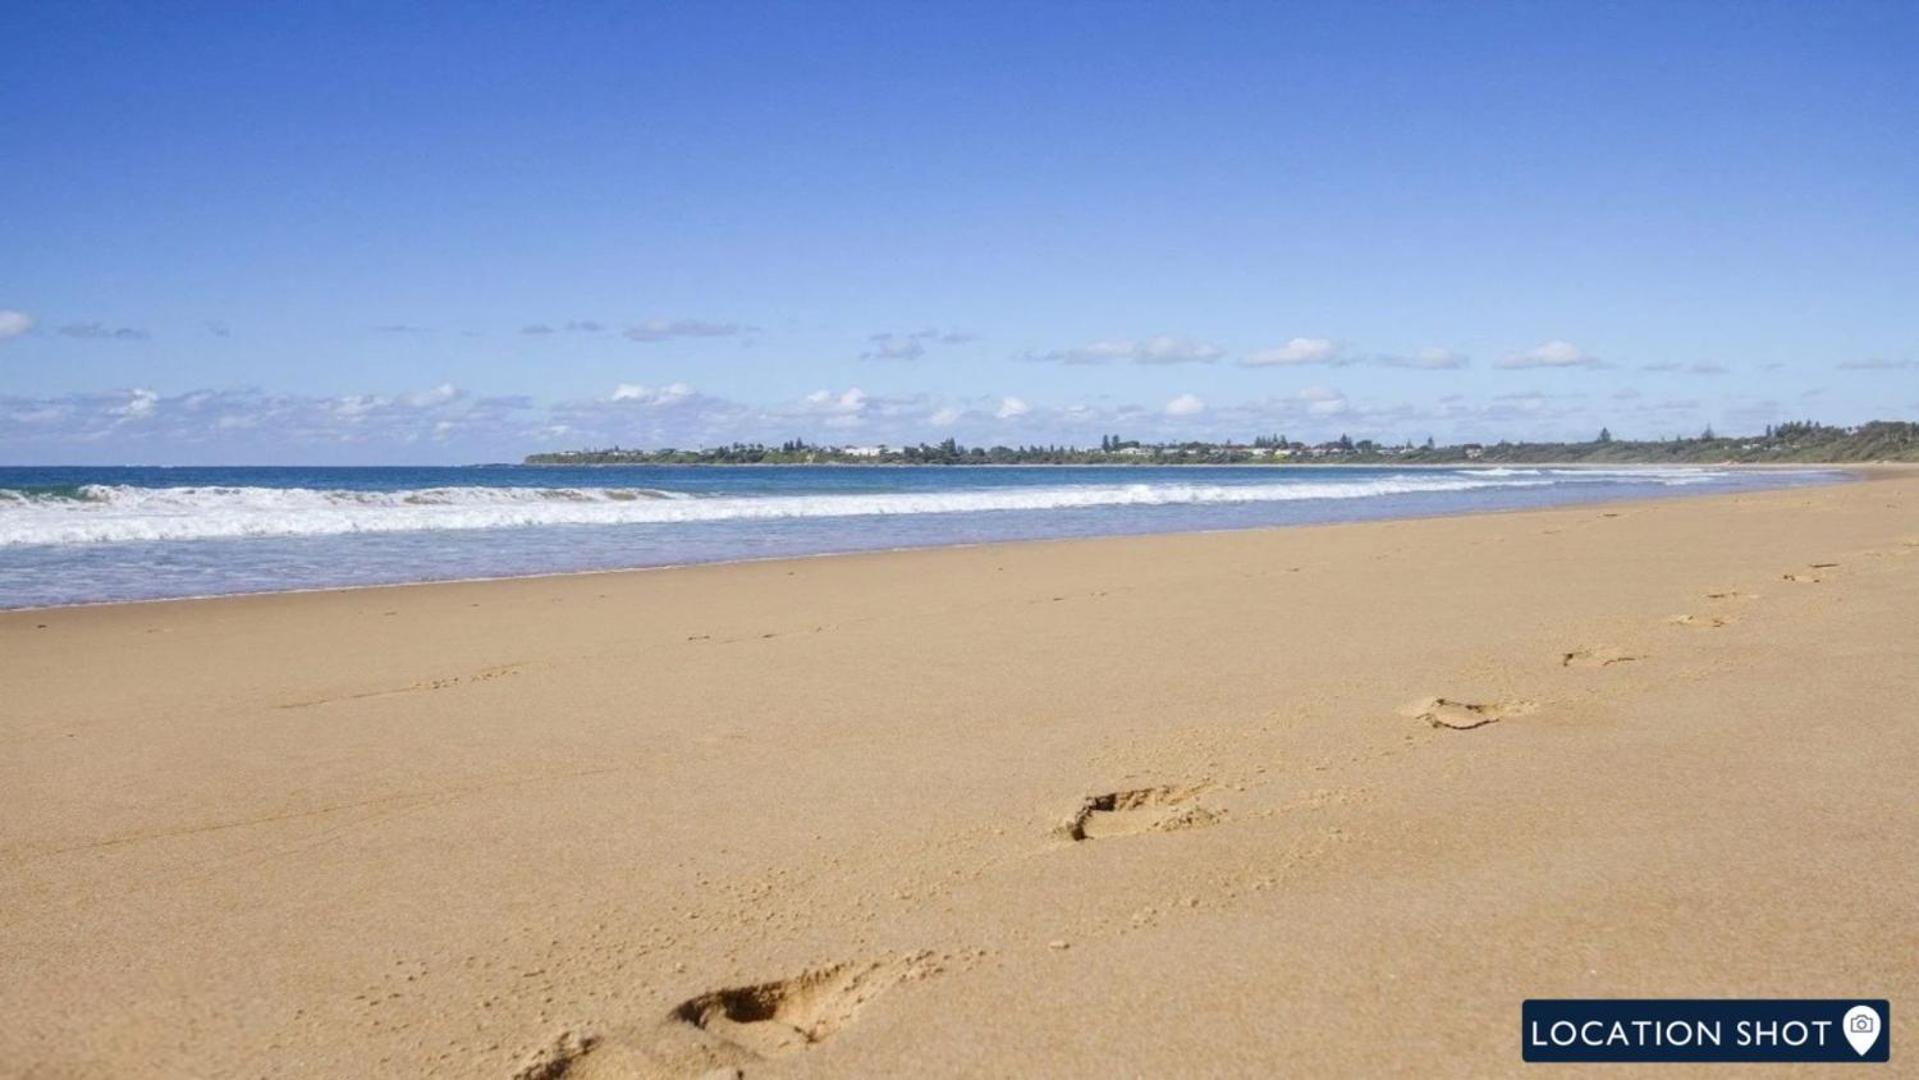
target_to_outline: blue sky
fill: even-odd
[[[691,445],[732,439],[1097,443],[1099,436],[1497,439],[1754,429],[1775,419],[1919,419],[1919,7],[1911,4],[1310,4],[72,5],[0,6],[0,117],[0,462],[473,462],[579,445]]]

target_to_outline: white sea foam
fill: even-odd
[[[1500,478],[1521,477],[1554,477],[1593,481],[1616,480],[1659,483],[1664,486],[1679,486],[1709,482],[1727,478],[1728,472],[1707,468],[1679,466],[1652,466],[1613,468],[1591,467],[1520,467],[1500,466],[1472,470],[1471,475]]]
[[[1184,483],[1081,484],[926,491],[749,496],[700,496],[643,488],[442,487],[382,492],[302,488],[89,486],[57,495],[0,489],[0,546],[81,544],[253,537],[282,537],[571,525],[637,525],[814,518],[1353,499],[1627,479],[1664,485],[1701,484],[1724,474],[1703,470],[1556,470],[1502,469],[1404,474],[1351,480],[1333,478],[1228,484]]]

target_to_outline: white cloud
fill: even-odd
[[[348,395],[329,402],[326,407],[334,416],[352,422],[389,405],[390,401],[386,398],[372,395]]]
[[[1195,415],[1203,411],[1206,406],[1202,399],[1190,393],[1185,393],[1177,396],[1168,401],[1165,407],[1165,411],[1169,416],[1182,417]]]
[[[1132,359],[1136,363],[1157,365],[1195,363],[1211,363],[1224,355],[1224,350],[1209,343],[1188,340],[1167,335],[1156,335],[1139,344]]]
[[[475,398],[441,387],[390,396],[367,394],[324,397],[269,394],[256,389],[199,390],[172,396],[143,387],[109,392],[72,394],[41,400],[0,397],[0,418],[31,423],[32,429],[0,422],[0,443],[11,455],[42,453],[70,459],[75,447],[101,448],[121,457],[217,460],[334,457],[354,453],[345,447],[360,446],[367,460],[392,460],[392,448],[438,437],[458,439],[467,450],[459,457],[473,461],[476,448],[495,453],[533,439],[533,403],[527,398]]]
[[[1543,343],[1527,351],[1509,356],[1499,361],[1496,366],[1503,369],[1560,368],[1598,368],[1608,366],[1599,359],[1584,352],[1576,346],[1563,340],[1551,340]]]
[[[857,416],[865,411],[869,402],[869,396],[857,386],[837,394],[823,389],[807,395],[802,401],[808,412],[831,414],[842,416]]]
[[[1724,411],[1728,403],[1681,399],[1656,402],[1613,386],[1590,394],[1525,391],[1488,398],[1456,393],[1415,402],[1352,398],[1336,387],[1318,385],[1250,401],[1222,401],[1189,393],[1138,402],[1102,395],[1055,407],[1012,396],[938,397],[922,394],[883,397],[852,386],[767,404],[711,397],[679,381],[662,385],[622,384],[597,399],[537,403],[529,398],[477,398],[451,384],[388,393],[314,397],[269,394],[258,390],[201,390],[169,396],[148,388],[37,398],[0,396],[0,457],[17,461],[94,459],[392,461],[395,448],[416,447],[447,461],[506,460],[537,450],[615,446],[692,447],[793,438],[902,445],[956,434],[968,441],[990,441],[996,431],[1016,430],[1024,437],[1091,445],[1105,432],[1153,441],[1221,434],[1242,438],[1276,432],[1313,442],[1347,432],[1355,438],[1448,440],[1588,436],[1604,423],[1615,430],[1696,431],[1706,407]]]
[[[414,392],[403,395],[400,400],[407,405],[420,408],[436,406],[455,400],[463,393],[449,381],[427,390]]]
[[[1317,365],[1340,366],[1352,362],[1334,341],[1329,339],[1296,337],[1278,346],[1257,351],[1246,356],[1240,363],[1247,367]]]
[[[1076,365],[1093,365],[1122,362],[1152,365],[1168,365],[1190,363],[1211,363],[1225,355],[1224,350],[1214,344],[1168,335],[1156,335],[1142,340],[1122,339],[1099,341],[1081,346],[1025,355],[1028,360]]]
[[[695,393],[694,388],[683,382],[676,382],[660,387],[652,387],[642,384],[618,384],[609,399],[614,402],[631,402],[650,407],[663,407],[678,404],[692,397]]]
[[[29,332],[35,324],[32,317],[23,312],[9,309],[0,309],[0,343]]]
[[[150,388],[135,388],[129,392],[129,398],[124,404],[110,411],[115,415],[131,420],[144,418],[153,415],[160,396]]]

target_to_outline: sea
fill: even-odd
[[[1751,490],[1840,481],[1842,473],[1821,469],[1749,471],[1705,467],[1587,468],[1510,467],[1439,469],[1290,466],[901,467],[881,466],[653,466],[567,467],[482,465],[465,467],[0,467],[0,609],[543,574],[994,542],[1301,525],[1532,508],[1621,499]]]

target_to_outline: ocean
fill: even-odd
[[[497,465],[465,467],[0,468],[0,609],[625,568],[982,542],[1263,527],[1528,508],[1611,499],[1767,488],[1838,480],[1834,470],[1745,471],[1684,467],[1592,469],[1520,468],[1448,469],[1271,467],[620,467],[564,468]]]

